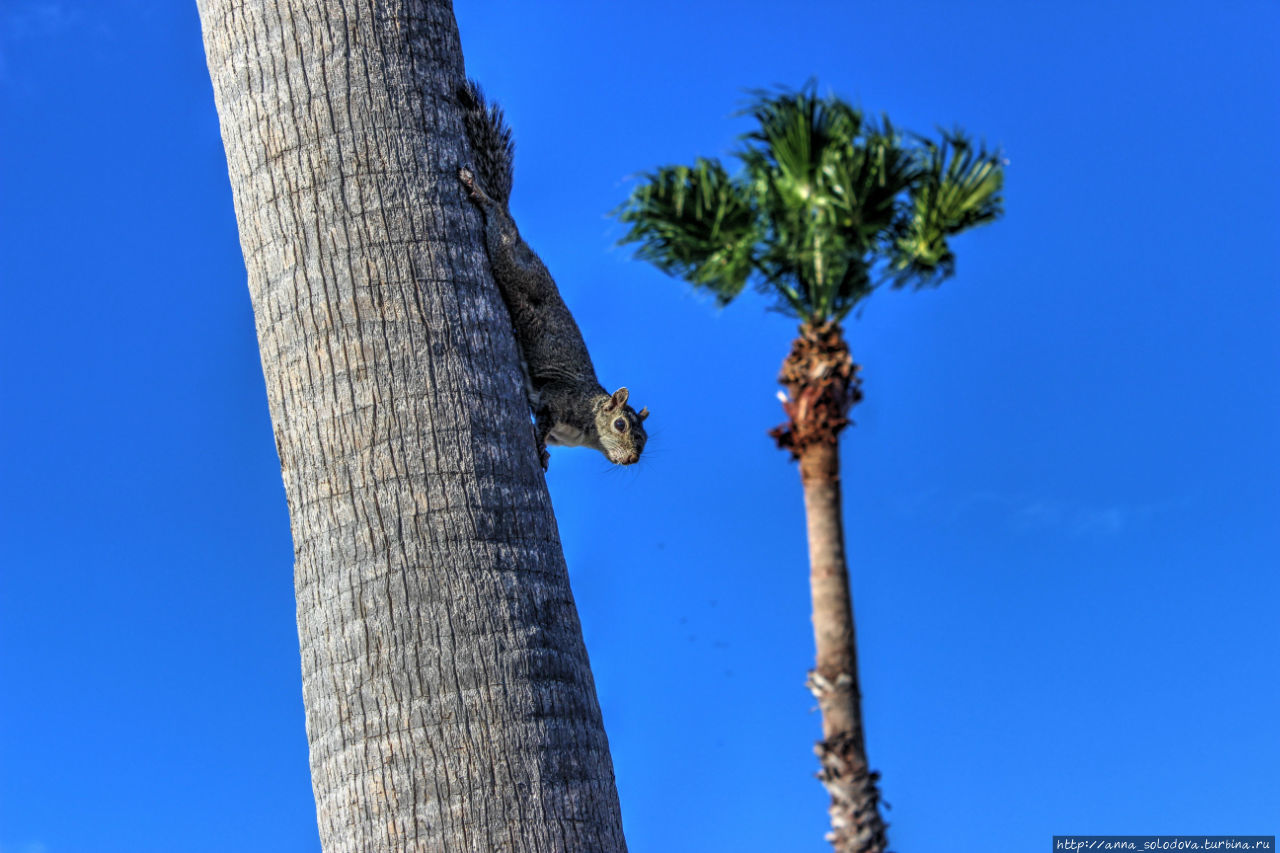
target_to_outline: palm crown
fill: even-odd
[[[886,117],[876,122],[836,96],[818,97],[812,84],[797,91],[757,92],[743,114],[752,116],[759,126],[743,136],[736,154],[744,168],[732,176],[717,159],[698,158],[692,166],[665,166],[647,174],[615,214],[631,227],[621,242],[639,244],[636,256],[715,294],[718,302],[726,305],[750,283],[778,298],[778,309],[815,325],[843,318],[876,287],[887,282],[896,287],[936,285],[954,272],[954,259],[947,240],[957,232],[995,220],[1001,214],[1002,162],[999,154],[974,145],[961,131],[944,132],[938,142],[895,130]]]

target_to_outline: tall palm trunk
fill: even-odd
[[[456,26],[448,0],[199,0],[205,47],[221,124],[295,547],[295,583],[307,732],[321,841],[324,851],[625,851],[612,767],[558,535],[531,434],[510,322],[489,274],[477,216],[455,177],[466,152],[460,113],[451,96],[465,76]]]
[[[831,796],[830,812],[832,828],[828,838],[837,853],[884,853],[887,849],[886,825],[879,814],[878,774],[870,771],[866,756],[857,665],[855,627],[845,551],[842,515],[838,435],[849,422],[848,411],[861,397],[857,372],[838,324],[803,325],[778,379],[789,391],[784,407],[790,420],[771,434],[798,460],[805,497],[816,660],[807,684],[817,698],[823,719],[823,739],[814,747],[822,768],[818,775]]]

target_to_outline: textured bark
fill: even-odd
[[[205,47],[222,129],[295,547],[295,580],[306,721],[320,834],[324,851],[616,851],[625,849],[610,757],[552,510],[536,455],[508,316],[487,271],[478,215],[456,180],[465,147],[460,112],[452,97],[465,74],[451,5],[436,0],[199,0]]]
[[[789,421],[771,432],[781,448],[789,451],[799,462],[805,500],[816,655],[815,669],[809,673],[808,685],[818,701],[822,715],[823,739],[814,746],[821,767],[818,777],[831,795],[831,830],[827,837],[837,853],[886,853],[888,829],[879,812],[878,774],[869,769],[866,753],[858,676],[855,626],[844,541],[838,439],[840,431],[849,424],[849,409],[861,399],[858,372],[838,324],[831,323],[820,326],[803,326],[778,379],[789,390],[784,406]]]
[[[838,446],[836,442],[819,442],[806,447],[799,460],[805,500],[810,560],[810,575],[817,664],[809,677],[809,686],[818,701],[823,719],[823,740],[814,747],[821,765],[819,777],[831,796],[830,814],[832,829],[828,837],[837,853],[884,853],[887,849],[886,827],[879,812],[878,774],[869,770],[863,734],[854,619],[844,544]]]

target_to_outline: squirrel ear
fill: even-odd
[[[621,387],[612,394],[608,407],[610,411],[622,407],[627,401],[629,394],[627,387]]]
[[[646,419],[650,414],[648,409],[645,407],[637,413],[638,418],[642,421]]]

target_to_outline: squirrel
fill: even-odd
[[[609,394],[598,380],[582,334],[546,266],[522,238],[508,208],[512,185],[514,141],[498,104],[487,105],[480,87],[470,80],[457,93],[476,164],[459,168],[459,177],[485,218],[485,241],[494,277],[512,319],[535,425],[535,438],[542,467],[546,470],[549,460],[547,445],[584,446],[599,450],[614,464],[629,465],[637,462],[648,438],[642,422],[650,415],[646,406],[638,412],[628,404],[629,391],[625,386]]]

